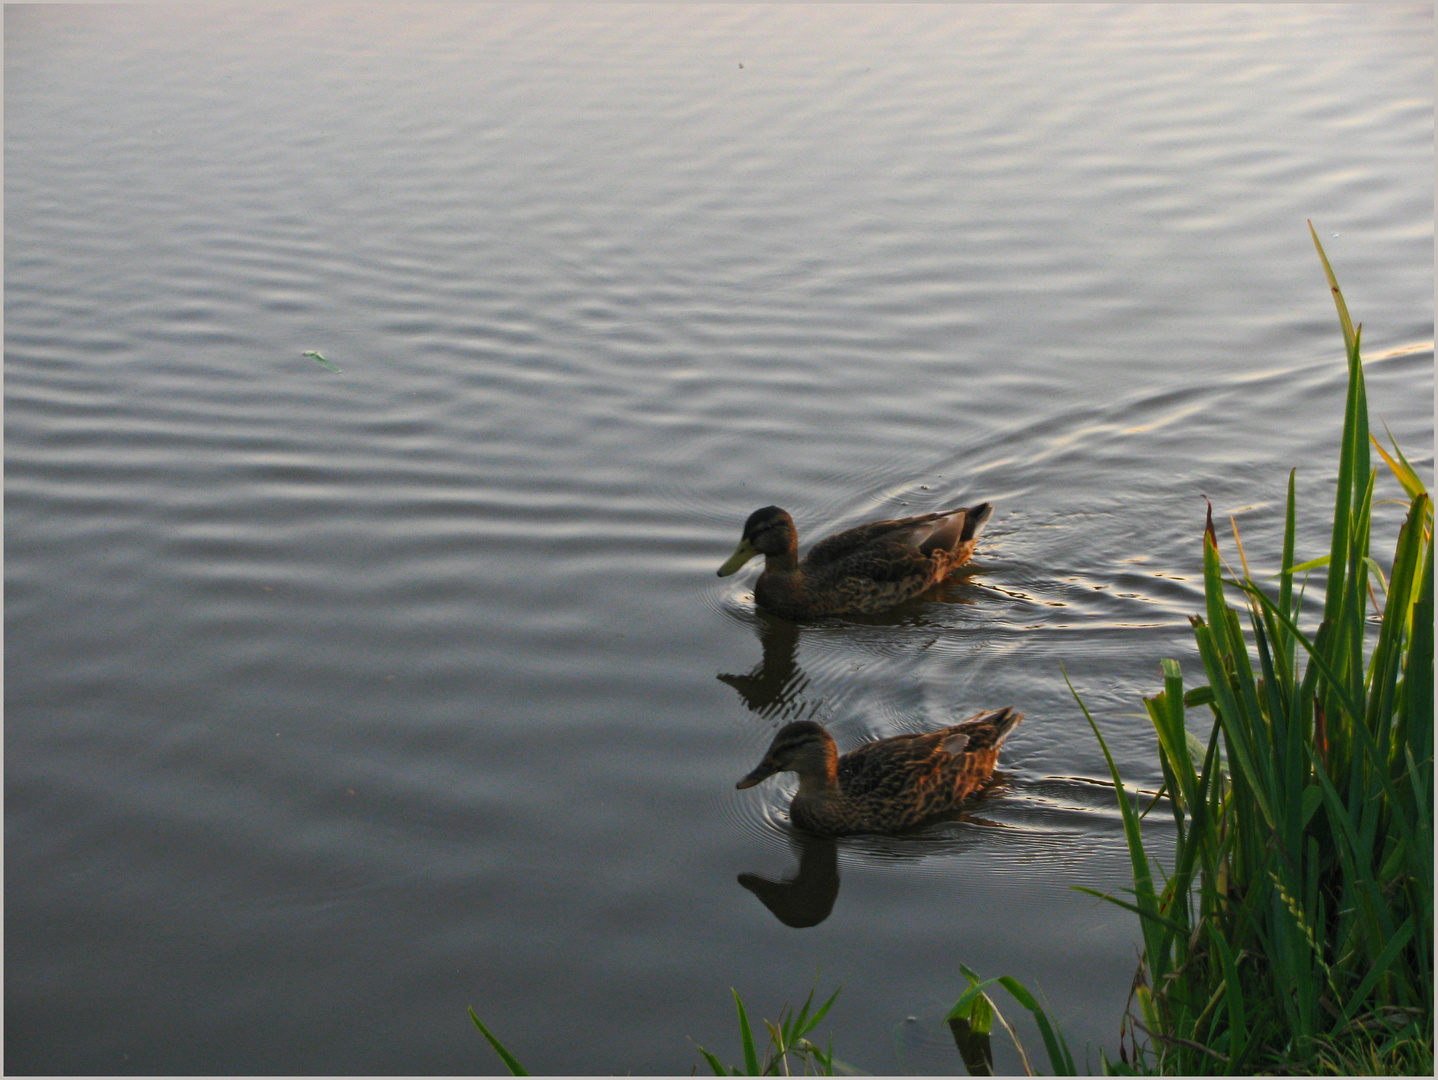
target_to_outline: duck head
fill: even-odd
[[[757,555],[778,556],[797,553],[797,533],[791,516],[778,506],[769,506],[752,512],[745,524],[740,543],[733,554],[717,571],[718,576],[730,576]]]
[[[736,784],[736,788],[745,789],[756,785],[771,775],[782,772],[794,772],[799,775],[802,789],[815,785],[824,786],[836,775],[838,754],[834,741],[825,728],[814,721],[796,721],[787,724],[778,731],[760,764]]]

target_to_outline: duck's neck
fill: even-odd
[[[836,834],[845,832],[844,807],[844,793],[839,784],[837,774],[837,753],[831,744],[828,748],[828,760],[821,766],[816,762],[805,763],[810,767],[795,770],[800,777],[800,786],[790,805],[791,820],[801,828],[821,834]]]
[[[765,568],[755,584],[755,596],[759,605],[781,616],[798,617],[813,607],[811,598],[807,596],[805,579],[792,550],[787,553],[765,555]]]
[[[804,800],[834,798],[842,795],[837,773],[837,751],[832,742],[807,747],[803,759],[795,762],[795,771],[799,777],[800,785],[795,797]]]
[[[784,552],[768,554],[765,555],[765,574],[793,575],[798,573],[799,565],[796,547],[791,547]]]

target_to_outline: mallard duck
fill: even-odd
[[[987,502],[977,506],[871,523],[853,528],[817,542],[801,562],[798,558],[797,532],[790,514],[775,505],[759,509],[748,517],[737,550],[718,570],[719,577],[733,574],[755,556],[763,554],[766,566],[755,584],[755,600],[760,607],[786,618],[799,619],[850,613],[871,614],[887,610],[922,592],[971,559],[979,532],[993,510]]]
[[[814,721],[789,722],[777,732],[761,763],[735,786],[744,790],[779,772],[797,772],[801,783],[790,806],[791,820],[798,827],[821,835],[836,836],[857,833],[893,833],[952,812],[991,777],[1001,744],[1023,716],[1009,707],[979,713],[958,724],[923,734],[907,734],[870,742],[840,757],[829,731]]]

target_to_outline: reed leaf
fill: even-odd
[[[1218,955],[1222,974],[1222,981],[1215,995],[1220,994],[1227,1010],[1228,1024],[1229,1066],[1232,1071],[1238,1071],[1248,1040],[1248,1021],[1244,990],[1239,978],[1237,965],[1232,952],[1222,933],[1218,932],[1210,922],[1207,926],[1209,941]]]
[[[1336,277],[1310,219],[1307,223],[1316,248],[1336,306],[1346,349],[1351,351],[1356,343],[1357,335]]]
[[[1167,972],[1167,943],[1157,928],[1165,921],[1160,915],[1157,894],[1154,889],[1152,873],[1144,847],[1137,813],[1124,788],[1120,772],[1095,721],[1073,687],[1064,670],[1065,681],[1099,742],[1114,782],[1130,857],[1138,909],[1144,916],[1142,926],[1150,962],[1156,965],[1159,978]]]
[[[1401,951],[1413,935],[1414,919],[1411,914],[1389,937],[1364,978],[1351,995],[1341,1018],[1346,1022],[1356,1016],[1380,980],[1389,974]]]
[[[760,1075],[759,1064],[752,1031],[745,1010],[742,1000],[736,990],[731,987],[731,992],[734,998],[738,1015],[741,1037],[741,1045],[745,1067],[745,1075]]]
[[[1370,439],[1374,448],[1381,456],[1403,488],[1410,500],[1415,499],[1420,495],[1427,495],[1427,489],[1398,446],[1396,440],[1385,424],[1385,430],[1393,450],[1393,456],[1386,452],[1376,438],[1370,434]],[[1432,508],[1429,504],[1428,523],[1431,531]]]
[[[985,1001],[1002,1023],[1002,1015],[985,992],[991,986],[1000,985],[1033,1016],[1044,1042],[1054,1075],[1067,1076],[1077,1075],[1076,1066],[1062,1031],[1055,1027],[1033,994],[1011,975],[982,980],[961,965],[971,984],[945,1016],[943,1020],[967,1019],[978,1010],[980,1001]],[[1014,1041],[1029,1075],[1034,1075],[1022,1046],[1008,1024],[1004,1022]]]
[[[504,1045],[489,1031],[470,1007],[469,1014],[473,1022],[481,1033],[504,1062],[511,1075],[520,1076],[529,1076],[529,1072],[525,1069]]]

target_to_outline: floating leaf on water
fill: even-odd
[[[303,351],[303,356],[311,359],[322,366],[331,371],[338,372],[342,370],[335,364],[317,351],[309,350]]]

